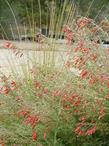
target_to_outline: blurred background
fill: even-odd
[[[104,31],[109,31],[109,0],[0,0],[0,39],[13,39],[17,40],[22,39],[22,40],[26,38],[30,40],[35,38],[38,33],[42,33],[46,36],[54,35],[55,37],[55,32],[60,30],[65,23],[66,25],[69,21],[71,21],[76,17],[82,16],[81,15],[85,17],[86,16],[92,18],[102,27]],[[57,29],[57,25],[58,23],[59,30]]]

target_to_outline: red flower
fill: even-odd
[[[72,31],[70,27],[67,25],[63,27],[65,28],[63,29],[65,33],[68,33]]]
[[[66,37],[68,38],[66,39],[70,41],[73,40],[74,34],[73,32],[69,32]]]
[[[83,47],[82,49],[81,47],[81,52],[84,53],[89,53],[90,49],[85,47]]]
[[[80,73],[80,75],[82,78],[86,78],[88,75],[88,71],[84,70]]]
[[[25,116],[23,117],[27,116],[30,112],[29,110],[21,110],[23,111],[19,111],[18,114],[20,116]]]
[[[67,45],[71,45],[74,37],[74,33],[72,32],[68,32],[66,36],[67,41]]]
[[[16,89],[16,83],[17,82],[13,81],[11,83],[11,89],[12,91]]]
[[[74,37],[74,34],[69,26],[65,26],[64,29],[65,34],[66,33],[67,44],[70,45],[71,45],[72,42]]]
[[[44,132],[44,140],[46,140],[46,132]]]
[[[25,119],[24,123],[27,125],[30,124],[33,129],[37,124],[39,121],[39,117],[35,115],[30,115]]]
[[[88,25],[91,21],[90,19],[84,18],[79,18],[77,21],[77,26],[81,29]]]
[[[40,89],[42,85],[40,84],[42,83],[36,82],[35,83],[35,87],[38,89]]]
[[[5,42],[4,47],[8,49],[12,49],[13,53],[17,56],[18,55],[20,55],[21,58],[23,54],[21,51],[18,51],[12,42]]]
[[[94,27],[91,31],[94,33],[96,33],[100,30],[99,29],[98,27]]]
[[[12,87],[15,86],[16,86],[16,82],[14,81],[11,82]]]
[[[73,104],[73,106],[78,106],[80,104],[81,100],[81,98],[79,96],[78,98]]]
[[[78,113],[80,111],[76,109],[75,108],[74,113]]]
[[[7,95],[9,92],[9,88],[5,86],[4,88],[3,86],[2,92],[3,90],[3,94]]]
[[[33,140],[36,141],[37,139],[37,134],[34,130],[33,135]]]
[[[84,116],[80,118],[80,121],[85,122],[86,121],[86,117]]]
[[[13,42],[5,42],[4,46],[5,48],[12,49],[14,47],[12,43]]]
[[[78,133],[79,136],[83,136],[84,135],[84,131],[80,130]]]
[[[87,130],[86,134],[89,135],[91,135],[95,133],[96,131],[96,126],[95,126],[92,128]]]
[[[70,110],[70,106],[66,105],[65,109],[68,110]]]
[[[82,126],[78,126],[77,128],[76,126],[75,133],[78,133],[80,131],[81,127]]]
[[[79,136],[83,136],[85,134],[84,131],[81,130],[82,126],[82,124],[80,125],[75,129],[75,133]]]

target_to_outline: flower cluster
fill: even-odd
[[[99,30],[93,31],[91,31],[95,29],[95,27],[93,24],[92,20],[88,18],[78,18],[76,26],[77,24],[76,32],[72,34],[74,35],[73,39],[74,41],[72,46],[68,44],[68,51],[71,53],[67,53],[67,58],[66,65],[68,70],[72,72],[73,68],[77,69],[79,76],[78,78],[83,85],[84,87],[82,90],[82,95],[84,95],[87,97],[83,97],[77,96],[72,98],[66,99],[68,105],[66,105],[66,109],[70,111],[71,107],[75,105],[79,107],[78,109],[74,110],[77,111],[79,110],[79,108],[82,110],[82,113],[84,112],[82,104],[84,106],[86,101],[87,105],[86,107],[85,105],[86,111],[84,114],[81,114],[78,116],[83,120],[77,124],[75,131],[75,133],[79,135],[80,136],[87,135],[91,135],[95,133],[97,129],[98,120],[99,120],[105,116],[106,106],[106,96],[108,99],[108,95],[104,96],[108,90],[109,79],[108,78],[109,76],[106,68],[104,72],[104,67],[105,63],[108,67],[109,64],[105,62],[107,57],[106,58],[107,51],[103,50],[101,50],[101,45],[98,40],[96,36],[96,31]],[[66,36],[68,36],[72,31],[71,27],[67,26],[64,29],[65,33],[66,31]],[[95,90],[94,92],[97,94],[91,96],[93,97],[88,100],[90,96],[90,90]],[[89,38],[88,31],[93,36],[93,40]],[[85,92],[89,92],[89,97],[85,94]],[[90,113],[94,113],[91,119]],[[80,91],[76,94],[80,95]],[[82,99],[85,99],[85,101],[82,102]],[[90,123],[86,122],[88,121],[92,121]],[[89,107],[92,109],[88,110],[88,108]],[[93,107],[91,104],[93,101]],[[67,37],[67,41],[68,40],[70,39]],[[72,36],[71,39],[72,41]],[[76,99],[78,100],[73,100]]]
[[[17,85],[15,81],[10,79],[10,77],[8,78],[4,76],[4,77],[1,78],[0,83],[0,94],[8,95],[9,93],[16,90],[17,89]]]
[[[4,48],[12,50],[12,51],[15,55],[16,56],[22,57],[23,55],[22,51],[18,50],[17,48],[12,42],[8,41],[4,43]]]
[[[103,128],[109,125],[103,121],[108,112],[109,92],[109,68],[108,70],[109,64],[108,59],[109,55],[107,50],[101,50],[102,46],[98,41],[95,31],[91,31],[96,28],[94,27],[91,19],[87,18],[80,18],[75,22],[74,26],[65,26],[64,31],[66,35],[67,43],[68,47],[66,56],[66,67],[61,72],[58,68],[50,67],[46,66],[38,67],[34,65],[30,72],[29,76],[24,77],[19,81],[10,77],[1,77],[0,82],[0,101],[2,117],[3,117],[1,122],[3,126],[3,130],[4,132],[2,136],[4,140],[10,142],[10,138],[15,143],[21,140],[26,145],[27,141],[34,145],[38,144],[43,145],[73,145],[73,140],[79,142],[76,140],[80,141],[84,139],[89,140],[91,135],[104,131],[106,129],[108,132],[108,128]],[[6,48],[16,49],[12,43],[9,42],[5,44]],[[13,131],[16,133],[14,137]],[[6,125],[9,123],[9,126]]]

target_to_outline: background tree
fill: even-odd
[[[94,19],[99,20],[100,16],[106,14],[106,17],[108,17],[108,13],[104,13],[105,10],[106,12],[106,6],[108,5],[109,1],[107,0],[101,0],[103,1],[97,0],[24,0],[0,0],[0,25],[1,23],[3,27],[3,28],[2,28],[0,27],[1,30],[3,35],[3,29],[4,28],[5,32],[8,33],[9,36],[11,36],[12,32],[11,27],[15,33],[16,35],[17,33],[15,18],[16,16],[16,19],[17,23],[21,30],[23,30],[21,28],[25,26],[26,30],[27,28],[27,33],[30,29],[32,34],[33,33],[36,32],[36,28],[40,28],[44,26],[48,28],[49,28],[50,24],[51,26],[54,22],[54,25],[52,29],[55,31],[56,29],[58,32],[57,26],[60,30],[60,28],[57,24],[59,20],[62,20],[59,25],[62,26],[65,22],[66,16],[70,15],[74,12],[72,11],[76,11],[76,15],[78,12],[78,15],[87,16]],[[14,14],[14,16],[13,17],[12,10]],[[52,5],[53,3],[54,1],[54,6]],[[64,7],[65,5],[66,4],[65,10]],[[65,13],[62,12],[63,10],[64,8],[64,12]],[[21,35],[22,33],[24,31],[21,31]],[[54,14],[51,12],[54,11]],[[72,5],[72,9],[71,6],[71,4]],[[64,17],[61,16],[63,15]],[[12,26],[9,25],[11,24]],[[5,35],[6,38],[6,33]],[[76,10],[75,8],[76,6]],[[11,7],[11,11],[10,9]]]

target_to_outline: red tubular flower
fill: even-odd
[[[80,118],[80,121],[85,122],[86,121],[86,117],[84,116]]]
[[[78,132],[78,136],[82,136],[86,133],[85,132],[81,130]]]
[[[5,88],[4,86],[2,90],[3,94],[7,95],[9,92],[9,88],[5,86]]]
[[[78,136],[82,136],[86,133],[82,130],[81,129],[83,125],[84,124],[80,124],[76,127],[75,132]]]
[[[39,117],[35,115],[30,115],[25,119],[24,123],[27,125],[30,124],[33,129],[37,124],[39,121]]]
[[[100,30],[99,29],[98,27],[94,27],[91,31],[92,33],[96,33]]]
[[[22,116],[25,117],[31,112],[28,110],[23,110],[18,112],[18,116]]]
[[[88,74],[88,71],[84,70],[80,73],[80,75],[83,79],[87,78]]]
[[[11,83],[11,89],[12,91],[16,89],[16,83],[17,82],[13,81]]]
[[[73,32],[69,32],[66,37],[67,37],[67,40],[71,41],[74,37],[74,33]]]
[[[85,47],[83,48],[81,48],[81,52],[84,53],[89,53],[90,51],[90,49]]]
[[[33,140],[36,141],[37,139],[37,132],[34,131],[33,134]]]
[[[12,49],[13,47],[13,46],[12,42],[7,42],[9,41],[5,42],[4,47],[8,49]]]
[[[46,136],[47,136],[46,132],[44,132],[44,140],[46,140]]]
[[[70,110],[70,106],[66,105],[65,109],[68,110]]]
[[[79,111],[80,110],[76,109],[75,108],[74,113],[78,113]]]
[[[90,19],[84,18],[80,18],[77,20],[77,24],[78,28],[82,29],[83,28],[88,25],[91,21]]]
[[[76,126],[75,133],[78,133],[80,131],[81,127],[82,126],[78,126],[77,128]]]
[[[92,128],[88,129],[86,133],[87,135],[91,135],[95,133],[96,131],[96,126],[95,126]]]
[[[66,38],[68,46],[69,44],[70,46],[72,42],[74,37],[74,34],[69,26],[65,26],[64,29],[65,34],[66,32]]]
[[[65,28],[62,30],[66,33],[72,32],[71,28],[67,25],[63,27]]]
[[[81,101],[80,97],[78,97],[78,98],[73,104],[73,106],[78,106],[79,105]]]
[[[11,49],[16,56],[19,55],[20,55],[21,58],[23,56],[23,53],[20,51],[18,51],[14,44],[11,42],[5,42],[4,47],[8,49]]]
[[[16,82],[14,81],[12,81],[11,84],[12,86],[16,86]]]
[[[76,98],[77,97],[78,97],[75,92],[74,95],[73,93],[71,97],[72,99],[72,100]]]
[[[64,92],[62,96],[63,97],[63,101],[66,101],[68,97],[68,93],[66,92]]]
[[[74,33],[72,32],[68,32],[70,33],[67,33],[66,37],[67,41],[67,45],[71,45],[73,41],[74,35]]]
[[[41,83],[40,83],[36,81],[35,83],[35,87],[38,89],[40,89],[42,87]]]

